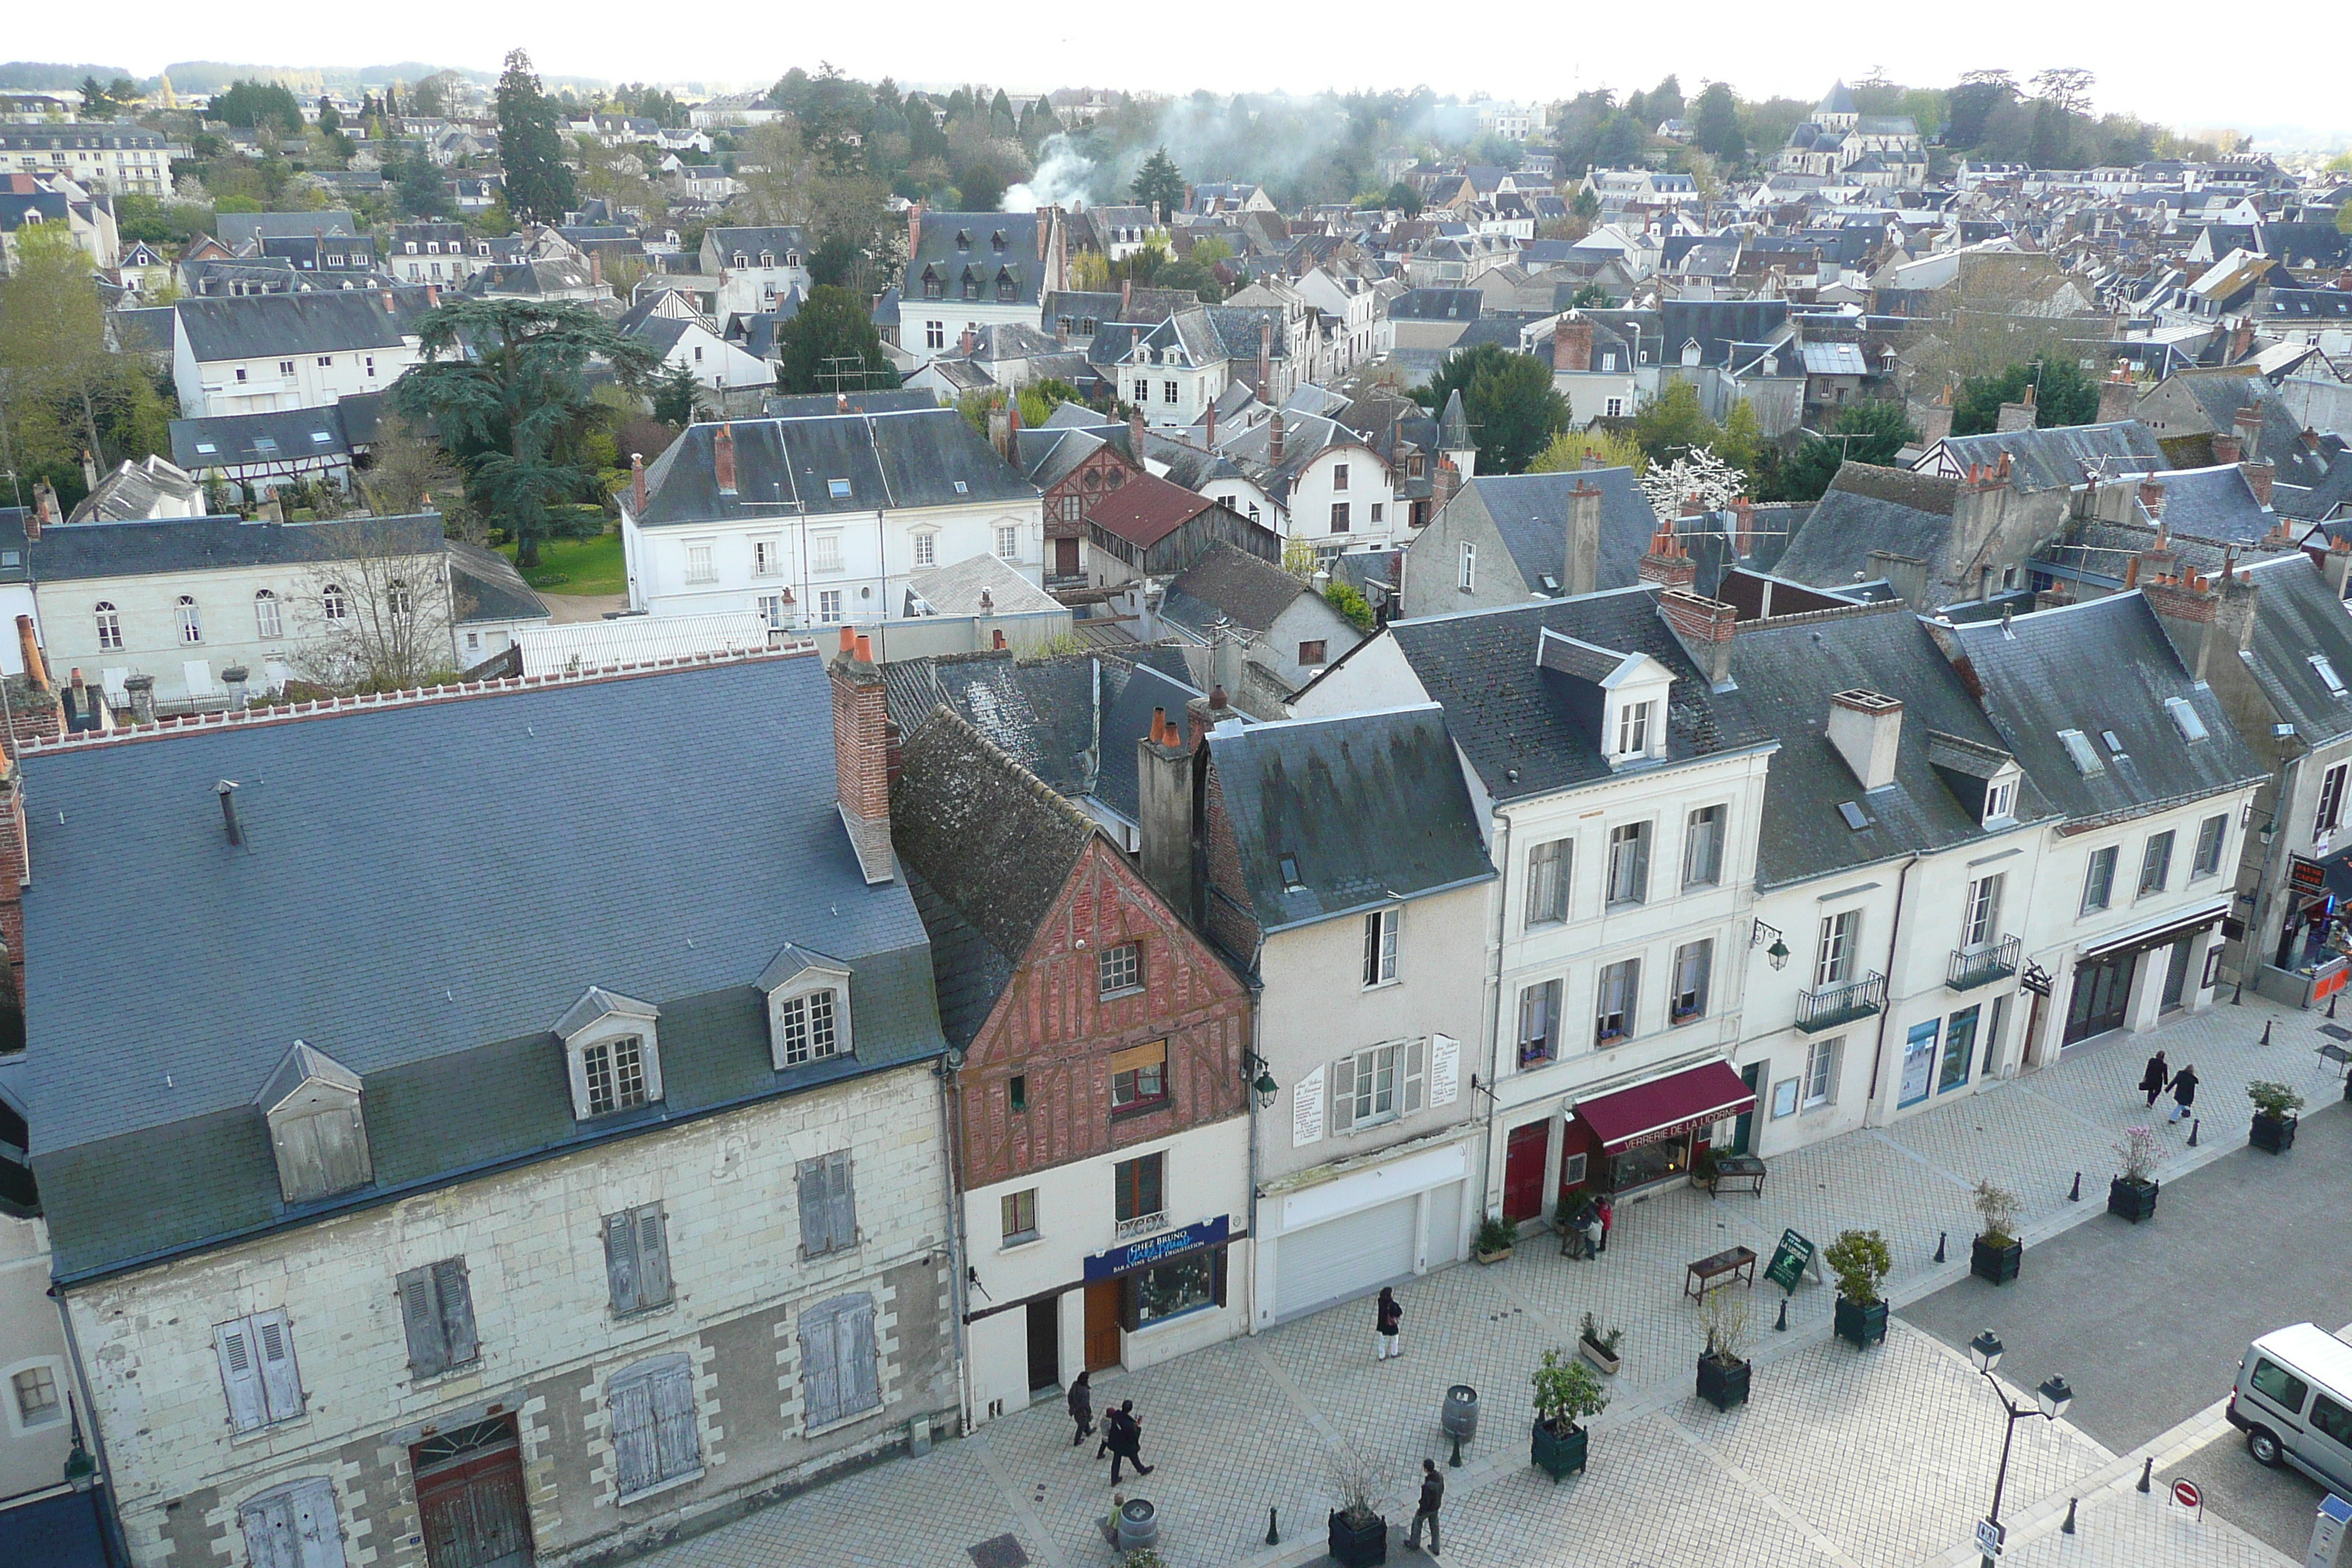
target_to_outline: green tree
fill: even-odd
[[[1385,207],[1402,212],[1406,218],[1411,219],[1418,216],[1423,205],[1420,195],[1416,188],[1405,181],[1398,180],[1392,184],[1383,199]]]
[[[594,479],[587,437],[601,431],[610,411],[594,397],[591,370],[601,359],[625,389],[646,391],[656,373],[656,358],[646,345],[621,336],[600,316],[573,302],[459,299],[442,304],[417,323],[423,357],[392,385],[393,409],[415,427],[429,424],[465,472],[468,502],[518,542],[518,564],[537,566],[539,541],[556,525],[551,504],[591,495]]]
[[[670,364],[657,379],[651,393],[652,410],[656,418],[670,426],[684,426],[695,419],[700,388],[689,368],[683,364]]]
[[[1532,356],[1508,352],[1488,342],[1450,357],[1420,396],[1429,406],[1442,411],[1452,393],[1459,389],[1476,447],[1478,471],[1488,473],[1520,473],[1570,422],[1569,402],[1553,387],[1549,365]]]
[[[1654,123],[1683,117],[1686,104],[1676,76],[1670,72],[1659,85],[1647,95],[1648,118]]]
[[[1978,434],[1995,430],[2002,404],[2021,402],[2029,386],[2035,387],[2036,426],[2042,428],[2085,425],[2097,420],[2100,387],[2072,358],[2051,356],[2010,365],[1997,374],[1966,378],[1954,403],[1952,435]]]
[[[506,200],[510,212],[521,221],[554,224],[577,205],[573,174],[564,158],[560,109],[545,96],[527,53],[518,48],[508,55],[496,94],[500,154],[504,165]]]
[[[115,116],[123,106],[106,87],[101,85],[94,75],[87,75],[79,89],[82,100],[82,117],[92,120],[110,119]]]
[[[1891,465],[1904,446],[1918,438],[1899,405],[1891,401],[1867,400],[1847,404],[1839,409],[1822,436],[1811,439],[1779,461],[1769,477],[1770,500],[1804,502],[1819,500],[1846,460],[1879,466]]]
[[[1634,437],[1652,463],[1666,463],[1697,447],[1718,447],[1724,434],[1700,406],[1695,384],[1678,379],[1636,415],[1632,429]]]
[[[239,79],[226,91],[214,96],[205,117],[237,128],[261,129],[272,126],[289,136],[300,136],[306,126],[298,102],[289,89],[279,85]]]
[[[408,157],[397,161],[393,168],[394,199],[402,212],[413,217],[429,218],[446,216],[450,194],[439,170],[421,147]]]
[[[1718,457],[1734,467],[1752,472],[1756,466],[1756,456],[1761,438],[1758,418],[1748,400],[1743,397],[1727,415],[1714,449]]]
[[[1738,100],[1727,83],[1711,82],[1700,92],[1691,127],[1694,144],[1726,165],[1745,160],[1748,145],[1739,120]]]
[[[1647,145],[1649,131],[1632,112],[1620,111],[1609,123],[1598,142],[1594,155],[1596,163],[1607,167],[1625,167],[1637,165]]]
[[[169,413],[154,384],[134,361],[107,351],[102,307],[88,258],[58,226],[27,226],[17,234],[16,268],[0,280],[0,414],[5,449],[23,478],[47,477],[64,497],[82,494],[81,453],[88,452],[101,469],[167,447]]]
[[[1528,473],[1572,472],[1581,469],[1588,456],[1598,458],[1602,466],[1629,468],[1637,477],[1646,469],[1649,459],[1631,436],[1623,432],[1595,428],[1580,431],[1565,429],[1552,437],[1528,465]]]
[[[992,159],[982,158],[968,165],[958,174],[956,183],[963,211],[993,212],[999,207],[1008,184],[1004,176]]]
[[[1167,215],[1183,206],[1185,199],[1183,180],[1180,171],[1162,144],[1145,159],[1130,184],[1130,192],[1139,203],[1150,207],[1164,220]]]
[[[864,300],[847,289],[829,285],[814,286],[793,320],[781,325],[777,335],[778,390],[786,393],[812,393],[895,385],[897,379]]]
[[[340,111],[330,96],[322,93],[317,102],[318,118],[316,122],[321,133],[331,137],[337,135],[341,131],[342,122]]]

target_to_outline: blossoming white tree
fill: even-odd
[[[1749,479],[1744,471],[1717,457],[1710,447],[1696,447],[1669,464],[1653,463],[1638,481],[1653,510],[1663,520],[1683,515],[1686,503],[1696,502],[1698,510],[1709,511],[1724,509],[1748,492]]]

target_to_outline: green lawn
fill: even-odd
[[[567,595],[604,595],[625,592],[625,575],[622,542],[616,530],[592,539],[542,541],[540,549],[541,565],[522,574],[535,590]],[[501,548],[510,561],[516,555],[516,546],[510,543]]]

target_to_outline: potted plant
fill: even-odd
[[[1589,1310],[1582,1314],[1578,1351],[1601,1373],[1614,1375],[1620,1372],[1622,1363],[1617,1349],[1623,1333],[1622,1327],[1613,1326],[1603,1331],[1594,1315]]]
[[[1481,1265],[1492,1265],[1512,1257],[1517,1236],[1516,1228],[1497,1215],[1490,1214],[1482,1220],[1476,1233],[1474,1247],[1475,1255]]]
[[[2250,1135],[2252,1145],[2277,1155],[2293,1146],[2299,1120],[2296,1114],[2305,1102],[2303,1096],[2284,1084],[2267,1080],[2256,1080],[2247,1085],[2247,1094],[2256,1107]]]
[[[2136,1224],[2155,1213],[2159,1185],[2149,1174],[2158,1157],[2160,1141],[2151,1126],[2140,1125],[2126,1128],[2123,1142],[2113,1146],[2123,1168],[2111,1179],[2107,1210]]]
[[[1713,1190],[1717,1179],[1719,1156],[1712,1145],[1700,1148],[1692,1162],[1691,1175],[1695,1184]]]
[[[1748,1399],[1752,1369],[1744,1353],[1753,1319],[1750,1297],[1728,1285],[1711,1291],[1702,1300],[1700,1312],[1706,1333],[1706,1346],[1696,1366],[1696,1392],[1722,1412]]]
[[[1567,1472],[1585,1468],[1590,1434],[1578,1424],[1581,1419],[1601,1413],[1609,1400],[1591,1371],[1583,1363],[1555,1350],[1546,1350],[1539,1367],[1532,1375],[1536,1415],[1531,1434],[1531,1463],[1551,1476],[1556,1484]]]
[[[1150,1548],[1138,1548],[1129,1552],[1121,1561],[1120,1568],[1168,1568],[1166,1561],[1156,1550]]]
[[[1973,1203],[1979,1215],[1981,1227],[1971,1246],[1971,1273],[1997,1285],[2017,1278],[2021,1268],[2022,1244],[2014,1235],[2021,1201],[2014,1193],[1989,1181],[1980,1180],[1974,1190]]]
[[[1885,1340],[1889,1308],[1878,1289],[1892,1268],[1891,1251],[1878,1229],[1841,1231],[1822,1256],[1839,1280],[1834,1310],[1834,1332],[1861,1350]]]
[[[1366,1568],[1387,1561],[1387,1522],[1377,1508],[1378,1475],[1371,1465],[1348,1451],[1334,1464],[1334,1486],[1339,1503],[1328,1515],[1328,1554],[1345,1568]]]

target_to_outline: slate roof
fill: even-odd
[[[98,522],[45,530],[39,541],[30,545],[37,578],[47,582],[329,561],[359,549],[371,553],[434,552],[445,541],[442,517],[430,512],[391,518],[359,518],[305,523],[251,522],[235,515]]]
[[[394,348],[404,341],[397,306],[387,306],[381,289],[350,289],[184,299],[176,303],[180,327],[196,360],[204,363]]]
[[[2277,521],[2275,515],[2263,507],[2237,464],[2201,468],[2163,470],[2146,476],[2163,486],[2162,521],[2173,531],[2213,541],[2251,543],[2269,533]]]
[[[1982,694],[1981,704],[2009,750],[2053,805],[2069,817],[2086,821],[2133,816],[2259,781],[2266,771],[2240,739],[2213,691],[2192,681],[2143,595],[2134,591],[2016,617],[2007,625],[1989,621],[1933,629],[1940,647]],[[2207,740],[2185,742],[2164,701],[2176,697],[2190,703],[2205,724]],[[2100,761],[2100,772],[2084,776],[2058,735],[2063,729],[2081,731]],[[2122,755],[2113,754],[2101,737],[2113,730],[2124,743]]]
[[[2263,422],[2254,458],[2273,462],[2277,483],[2315,488],[2325,479],[2327,467],[2344,452],[2341,437],[2323,437],[2321,448],[2315,451],[2301,440],[2301,425],[2287,408],[2278,390],[2248,366],[2184,372],[2178,378],[2200,407],[2214,432],[2231,432],[2236,410],[2251,403],[2261,408]]]
[[[289,464],[345,458],[373,438],[379,421],[382,394],[350,395],[333,405],[173,420],[168,424],[174,462],[192,472],[248,465]]]
[[[1282,613],[1312,589],[1284,570],[1221,541],[1212,545],[1168,584],[1160,608],[1162,616],[1196,634],[1204,635],[1220,617],[1255,633],[1268,631]]]
[[[2326,472],[2316,484],[2307,488],[2280,484],[2273,486],[2273,507],[2281,515],[2309,521],[2326,521],[2346,507],[2352,507],[2352,462],[2339,458],[2330,463]]]
[[[1226,819],[1231,826],[1252,915],[1262,931],[1276,931],[1495,878],[1442,710],[1433,705],[1214,730],[1207,742]],[[1296,882],[1283,874],[1285,856],[1296,866]]]
[[[451,619],[457,625],[551,619],[551,609],[528,584],[510,561],[504,554],[461,541],[445,540],[451,570]]]
[[[1916,617],[1896,603],[1858,613],[1790,624],[1760,623],[1741,629],[1733,643],[1731,668],[1758,718],[1780,742],[1768,773],[1759,852],[1758,884],[1769,889],[1916,851],[1932,852],[1990,836],[1974,811],[1957,798],[1931,761],[1932,736],[1940,735],[2005,752],[2006,745]],[[1878,691],[1904,703],[1893,784],[1867,795],[1825,732],[1832,695],[1854,689]],[[2016,821],[2034,824],[2053,815],[2049,804],[2029,779],[2021,784]],[[1850,828],[1837,807],[1842,801],[1860,804],[1870,824],[1859,831]]]
[[[825,416],[839,413],[871,414],[937,410],[940,405],[935,395],[918,389],[893,388],[836,394],[770,395],[763,399],[763,413],[768,418],[794,419]]]
[[[1629,468],[1612,468],[1555,473],[1473,477],[1463,489],[1486,511],[1531,594],[1559,595],[1565,563],[1569,494],[1580,480],[1601,490],[1601,536],[1595,587],[1605,589],[1627,586],[1638,580],[1638,565],[1658,527],[1657,517]]]
[[[255,1096],[299,1037],[361,1076],[376,1180],[373,1187],[298,1211],[304,1215],[377,1201],[454,1173],[602,1141],[688,1115],[924,1059],[941,1050],[923,930],[903,886],[866,886],[837,814],[828,678],[816,658],[794,657],[89,745],[25,757],[26,788],[75,806],[33,822],[26,918],[48,936],[26,959],[33,1153],[61,1276],[106,1268],[257,1229],[287,1219]],[[659,1005],[666,1102],[640,1112],[575,1124],[552,1026],[592,984]],[[824,953],[852,969],[856,1056],[775,1072],[755,979],[787,942]],[[90,988],[88,953],[138,952],[142,983]],[[267,952],[334,953],[334,962],[287,965],[270,984],[223,984]],[[247,847],[227,847],[212,794],[218,779],[238,779]],[[525,771],[534,782],[527,793],[478,788],[480,780]],[[614,735],[628,735],[628,789],[614,789]]]
[[[1445,708],[1447,727],[1491,799],[1503,804],[1619,776],[1601,753],[1599,738],[1585,731],[1560,676],[1538,669],[1538,645],[1543,629],[1620,653],[1649,655],[1673,672],[1668,704],[1667,761],[1677,762],[1771,743],[1770,732],[1758,722],[1742,690],[1714,692],[1658,614],[1654,586],[1643,585],[1510,607],[1393,622],[1387,630],[1428,695]]]
[[[1949,552],[1958,481],[1935,475],[1849,461],[1843,464],[1826,492],[1794,533],[1772,569],[1778,575],[1818,587],[1843,589],[1869,573],[1868,556],[1872,551],[1883,551],[1928,563],[1931,582],[1942,579]]]
[[[916,240],[905,267],[907,305],[921,303],[920,280],[932,276],[940,280],[945,296],[939,303],[961,302],[963,279],[969,275],[980,283],[976,303],[1000,303],[999,282],[1009,280],[1013,286],[1013,302],[1039,308],[1045,267],[1038,256],[1038,216],[1033,212],[1001,213],[927,211],[920,216]]]
[[[647,469],[647,502],[640,526],[701,524],[722,519],[761,519],[989,502],[1034,502],[1040,492],[956,412],[933,405],[892,412],[732,421],[738,489],[730,495],[719,493],[712,457],[717,423],[690,426]],[[830,491],[832,479],[847,479],[850,494],[836,500]]]
[[[2352,682],[2352,621],[2308,556],[2297,551],[2267,560],[2241,563],[2257,587],[2252,644],[2242,657],[2280,721],[2294,723],[2298,742],[2315,748],[2352,734],[2352,694],[2334,691],[2310,660],[2315,654],[2327,658],[2341,679]]]
[[[2011,487],[2026,492],[2080,486],[2089,475],[2103,473],[2109,478],[2168,466],[2155,432],[2136,418],[2110,423],[1950,437],[1943,444],[1947,454],[1963,468],[1975,465],[1997,466],[2004,454],[2011,460]]]

